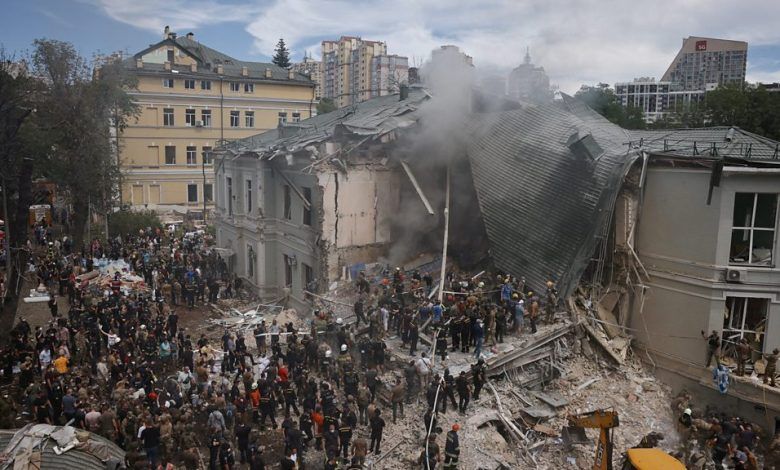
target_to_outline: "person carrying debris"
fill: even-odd
[[[459,445],[459,439],[458,432],[460,428],[459,424],[454,423],[451,430],[447,433],[445,445],[445,454],[443,466],[443,470],[456,470],[458,466],[458,461],[460,452]]]
[[[719,333],[715,330],[707,337],[703,329],[700,334],[707,342],[707,347],[706,366],[704,367],[709,367],[713,357],[715,358],[716,365],[720,364],[719,358],[721,342]]]

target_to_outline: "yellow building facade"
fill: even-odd
[[[137,119],[132,119],[119,137],[119,162],[123,175],[121,203],[134,209],[148,209],[163,211],[174,209],[180,211],[203,210],[204,200],[210,210],[214,197],[214,168],[209,153],[223,142],[248,137],[276,127],[281,122],[294,122],[310,117],[314,108],[314,84],[307,76],[267,63],[241,61],[202,45],[190,34],[182,38],[166,29],[163,40],[136,54],[123,62],[127,71],[137,77],[137,88],[128,92],[140,108]]]

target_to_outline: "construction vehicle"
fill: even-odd
[[[595,459],[592,470],[613,470],[613,429],[619,426],[618,412],[609,410],[596,410],[578,415],[571,415],[567,417],[568,427],[563,430],[564,438],[571,441],[575,438],[581,442],[587,439],[584,432],[584,428],[600,429],[600,433],[597,445]],[[632,448],[626,452],[622,470],[685,470],[685,466],[678,460],[658,448]]]

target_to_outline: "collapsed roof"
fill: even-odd
[[[632,147],[656,154],[668,154],[677,156],[739,159],[749,161],[759,161],[776,160],[780,162],[780,145],[775,141],[741,129],[737,127],[717,126],[715,127],[667,130],[635,130],[629,131]]]
[[[563,102],[480,116],[473,124],[471,142],[467,149],[480,206],[491,248],[492,259],[497,268],[516,275],[523,275],[530,286],[540,287],[549,279],[554,279],[561,294],[566,295],[574,288],[588,264],[596,246],[608,225],[613,205],[625,174],[639,153],[627,150],[628,133],[575,100],[565,97]]]

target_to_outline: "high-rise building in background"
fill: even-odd
[[[322,62],[314,59],[306,54],[301,62],[295,63],[292,65],[291,70],[309,77],[315,84],[315,99],[319,100],[321,97]]]
[[[630,82],[615,83],[615,93],[620,104],[625,107],[636,107],[642,111],[647,122],[653,122],[676,110],[688,108],[691,104],[701,102],[707,92],[715,89],[719,86],[729,84],[743,84],[745,80],[748,43],[741,41],[696,37],[684,38],[682,47],[660,81],[650,78],[637,78]]]
[[[122,203],[137,209],[169,210],[202,210],[205,202],[209,207],[214,199],[214,171],[210,152],[222,142],[251,136],[276,127],[281,123],[297,121],[310,117],[314,95],[314,84],[308,77],[272,64],[238,60],[195,41],[193,33],[180,37],[166,27],[162,40],[121,62],[128,73],[137,78],[137,87],[127,92],[138,106],[139,113],[119,135],[119,164],[123,174]]]
[[[530,53],[527,48],[523,63],[510,72],[508,82],[508,95],[517,100],[533,103],[537,103],[551,100],[553,95],[550,89],[550,81],[543,67],[537,67],[532,63]]]
[[[404,84],[407,80],[408,58],[399,56],[388,56],[385,42],[364,40],[358,37],[342,36],[338,41],[322,41],[322,74],[320,82],[321,97],[332,99],[337,106],[341,107],[363,101],[375,96],[380,96],[395,92],[398,88],[392,83],[400,74]]]
[[[748,42],[719,39],[696,37],[691,36],[683,40],[683,45],[675,58],[662,77],[661,81],[671,82],[674,89],[687,90],[706,90],[730,83],[741,84],[745,81]]]

